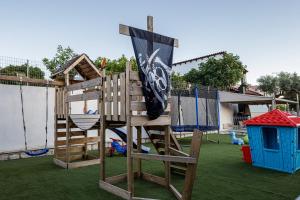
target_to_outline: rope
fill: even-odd
[[[21,111],[22,115],[23,127],[24,135],[25,147],[25,151],[27,151],[28,150],[27,145],[27,136],[26,127],[24,113],[24,109],[23,94],[22,81],[22,77],[20,77],[20,82],[19,87],[20,91],[21,103]]]

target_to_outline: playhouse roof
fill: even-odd
[[[269,112],[258,116],[248,120],[244,121],[244,124],[247,125],[259,125],[276,126],[295,127],[296,127],[300,126],[300,117],[295,116],[290,114],[286,112],[281,111],[277,109],[276,109]]]
[[[68,73],[74,68],[75,68],[78,73],[84,78],[88,80],[96,78],[100,76],[101,76],[101,74],[90,58],[85,54],[84,53],[74,57],[70,60],[68,61],[55,72],[51,75],[51,78],[54,79],[56,79],[55,78]]]

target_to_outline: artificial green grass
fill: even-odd
[[[193,199],[265,199],[263,200],[295,199],[300,193],[300,172],[296,173],[292,175],[254,167],[243,162],[240,147],[229,144],[229,136],[221,136],[221,144],[217,144],[205,142],[205,137],[202,145],[196,179],[193,192]],[[11,200],[26,199],[38,200],[42,199],[71,200],[119,199],[119,198],[98,188],[99,170],[98,165],[69,170],[62,169],[52,163],[52,157],[39,157],[19,160],[0,161],[0,199],[3,200],[7,199]],[[136,196],[163,199],[175,199],[170,192],[158,185],[139,180],[135,180],[135,190]],[[126,162],[125,157],[115,157],[106,159],[108,176],[126,172]],[[162,162],[154,161],[143,161],[143,168],[148,172],[159,175],[164,175]],[[179,188],[182,188],[183,180],[180,176],[174,176],[171,182]],[[185,139],[181,142],[187,144],[189,140]],[[125,182],[119,185],[125,187]],[[208,138],[216,138],[213,135]],[[184,149],[188,152],[188,146]]]

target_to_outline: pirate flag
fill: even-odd
[[[174,39],[151,32],[131,27],[129,27],[129,32],[131,37],[136,58],[139,70],[139,76],[142,82],[143,92],[145,99],[148,117],[152,120],[157,118],[163,113],[167,106],[168,95],[170,90],[170,76],[172,65],[173,53]]]

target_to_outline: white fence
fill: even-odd
[[[21,100],[19,86],[15,85],[6,85],[0,84],[0,152],[15,152],[24,150],[25,146],[21,107]],[[27,139],[28,147],[31,149],[43,148],[45,144],[46,108],[46,88],[44,87],[23,86],[24,114],[27,133]],[[48,106],[49,110],[48,117],[48,143],[50,147],[53,146],[54,120],[54,88],[49,88],[49,97]]]

